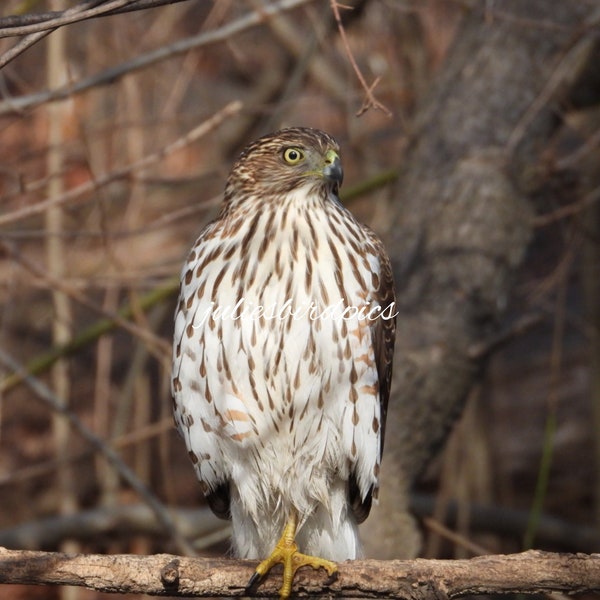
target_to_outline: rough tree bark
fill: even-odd
[[[367,555],[382,558],[414,556],[418,545],[405,509],[407,487],[414,482],[445,438],[486,358],[472,350],[497,332],[499,318],[510,294],[511,282],[525,254],[531,236],[532,214],[526,195],[529,175],[557,122],[555,108],[584,60],[593,39],[586,25],[598,18],[584,1],[508,0],[497,4],[475,3],[464,19],[451,52],[418,111],[393,208],[394,228],[387,245],[395,261],[399,316],[393,382],[382,474],[381,503],[368,525]]]
[[[329,595],[337,597],[396,598],[431,600],[451,598],[468,594],[526,592],[587,592],[600,590],[600,555],[553,554],[531,551],[521,554],[478,557],[470,560],[350,561],[340,565],[337,580],[329,581],[324,573],[306,569],[299,570],[294,583],[294,595],[300,597]],[[81,586],[100,591],[118,593],[142,593],[154,595],[202,597],[247,596],[245,584],[253,572],[257,562],[225,559],[184,558],[165,554],[150,556],[120,555],[81,555],[0,549],[0,583],[16,583]],[[277,597],[281,582],[279,577],[272,575],[251,594],[256,597]]]

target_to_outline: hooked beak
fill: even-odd
[[[341,186],[343,179],[343,171],[339,155],[333,150],[328,150],[325,157],[325,166],[323,169],[323,176],[329,181],[335,184],[336,191]]]

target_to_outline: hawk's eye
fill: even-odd
[[[297,148],[286,148],[283,154],[283,157],[286,162],[291,165],[295,165],[304,159],[304,153],[301,149]]]

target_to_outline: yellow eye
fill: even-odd
[[[283,154],[283,157],[286,162],[291,165],[295,165],[304,159],[304,153],[301,149],[297,148],[286,148]]]

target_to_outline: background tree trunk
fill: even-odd
[[[533,211],[527,196],[539,158],[558,122],[557,107],[590,53],[591,39],[584,37],[585,25],[597,17],[586,3],[508,0],[497,7],[502,11],[486,18],[485,4],[477,3],[468,12],[436,80],[420,102],[392,208],[394,226],[387,246],[394,260],[399,312],[393,382],[382,471],[381,502],[369,524],[367,555],[381,558],[414,555],[419,542],[406,512],[407,488],[417,479],[446,438],[485,362],[486,352],[475,351],[496,335],[511,292],[511,285],[525,255],[532,233]],[[552,27],[545,27],[551,5]]]

